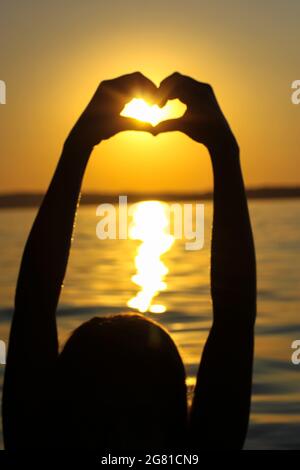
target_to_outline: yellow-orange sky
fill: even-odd
[[[0,191],[45,191],[58,159],[66,135],[95,90],[99,81],[133,71],[140,70],[157,84],[167,75],[176,70],[212,84],[223,109],[240,143],[242,163],[247,186],[300,183],[299,172],[299,143],[300,107],[291,104],[291,82],[299,78],[300,4],[297,0],[281,1],[212,0],[208,2],[199,0],[146,2],[113,0],[106,2],[92,0],[80,1],[74,0],[45,2],[13,0],[0,4],[0,79],[5,80],[7,87],[7,104],[0,107]],[[163,135],[155,138],[146,134],[127,132],[103,143],[95,150],[84,181],[84,189],[94,191],[199,191],[210,188],[212,183],[210,163],[205,150],[182,134],[176,133]]]

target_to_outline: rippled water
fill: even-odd
[[[144,313],[159,321],[167,327],[179,348],[185,363],[191,392],[205,340],[207,336],[211,320],[211,303],[209,293],[209,262],[212,203],[205,203],[205,242],[202,251],[186,251],[183,240],[176,240],[157,256],[156,264],[144,254],[143,267],[147,261],[152,265],[151,275],[138,277],[137,251],[143,242],[141,238],[126,240],[99,240],[96,236],[96,207],[81,207],[78,214],[75,236],[64,287],[60,302],[58,320],[61,345],[75,327],[91,316],[126,311],[131,302],[143,288],[148,304],[150,292],[156,281],[158,295],[151,298],[150,304],[164,306],[152,309],[165,313]],[[245,448],[268,449],[300,449],[300,367],[291,363],[291,343],[296,339],[300,339],[300,202],[296,200],[271,201],[250,201],[250,210],[255,238],[258,268],[258,316],[256,330],[256,345],[251,423]],[[1,250],[0,273],[0,339],[7,340],[12,309],[15,284],[22,250],[36,211],[32,209],[19,209],[0,211],[0,242]],[[2,388],[4,366],[0,366]]]

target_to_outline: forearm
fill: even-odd
[[[255,314],[256,310],[256,280],[254,247],[246,198],[239,159],[239,152],[237,146],[229,147],[224,146],[218,149],[210,149],[214,176],[214,207],[211,264],[211,289],[213,305],[213,324],[201,358],[191,415],[191,431],[192,443],[204,449],[241,449],[245,440],[248,424],[250,407]]]
[[[15,303],[15,313],[11,333],[11,342],[21,336],[25,337],[28,329],[27,337],[31,339],[35,333],[35,347],[39,347],[39,341],[44,342],[46,337],[53,348],[53,355],[57,349],[55,313],[67,265],[77,205],[82,181],[87,162],[92,148],[77,148],[66,142],[59,162],[47,192],[42,203],[32,228],[24,251],[17,285]],[[26,351],[30,354],[27,343]],[[44,350],[42,343],[40,351]],[[18,348],[14,348],[15,353]]]
[[[214,179],[214,208],[211,253],[211,290],[214,307],[214,320],[228,323],[232,320],[234,322],[239,321],[242,307],[243,312],[242,320],[254,322],[255,316],[256,292],[256,274],[254,245],[245,191],[240,163],[238,147],[234,145],[218,149],[210,149]],[[227,311],[226,318],[218,313],[225,310]]]

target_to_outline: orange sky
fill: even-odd
[[[5,80],[7,87],[7,104],[0,107],[0,191],[45,191],[58,159],[65,137],[101,80],[137,70],[141,71],[156,83],[175,70],[212,84],[223,109],[239,141],[246,185],[300,184],[299,169],[299,144],[300,106],[291,104],[291,83],[299,77],[300,4],[297,0],[260,2],[211,0],[207,2],[195,0],[142,3],[137,1],[120,1],[100,2],[95,0],[54,2],[21,1],[11,0],[0,7],[0,79]],[[147,134],[127,132],[101,144],[94,152],[84,182],[84,189],[94,191],[200,191],[210,188],[212,183],[210,163],[206,150],[180,133],[167,134],[155,138]]]

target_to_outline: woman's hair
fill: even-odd
[[[107,317],[96,317],[84,323],[76,329],[68,340],[58,359],[55,399],[59,413],[55,419],[59,421],[55,427],[59,427],[57,438],[57,445],[62,448],[151,449],[183,447],[186,433],[187,411],[185,376],[184,366],[176,346],[167,331],[157,323],[139,314],[121,314]]]

